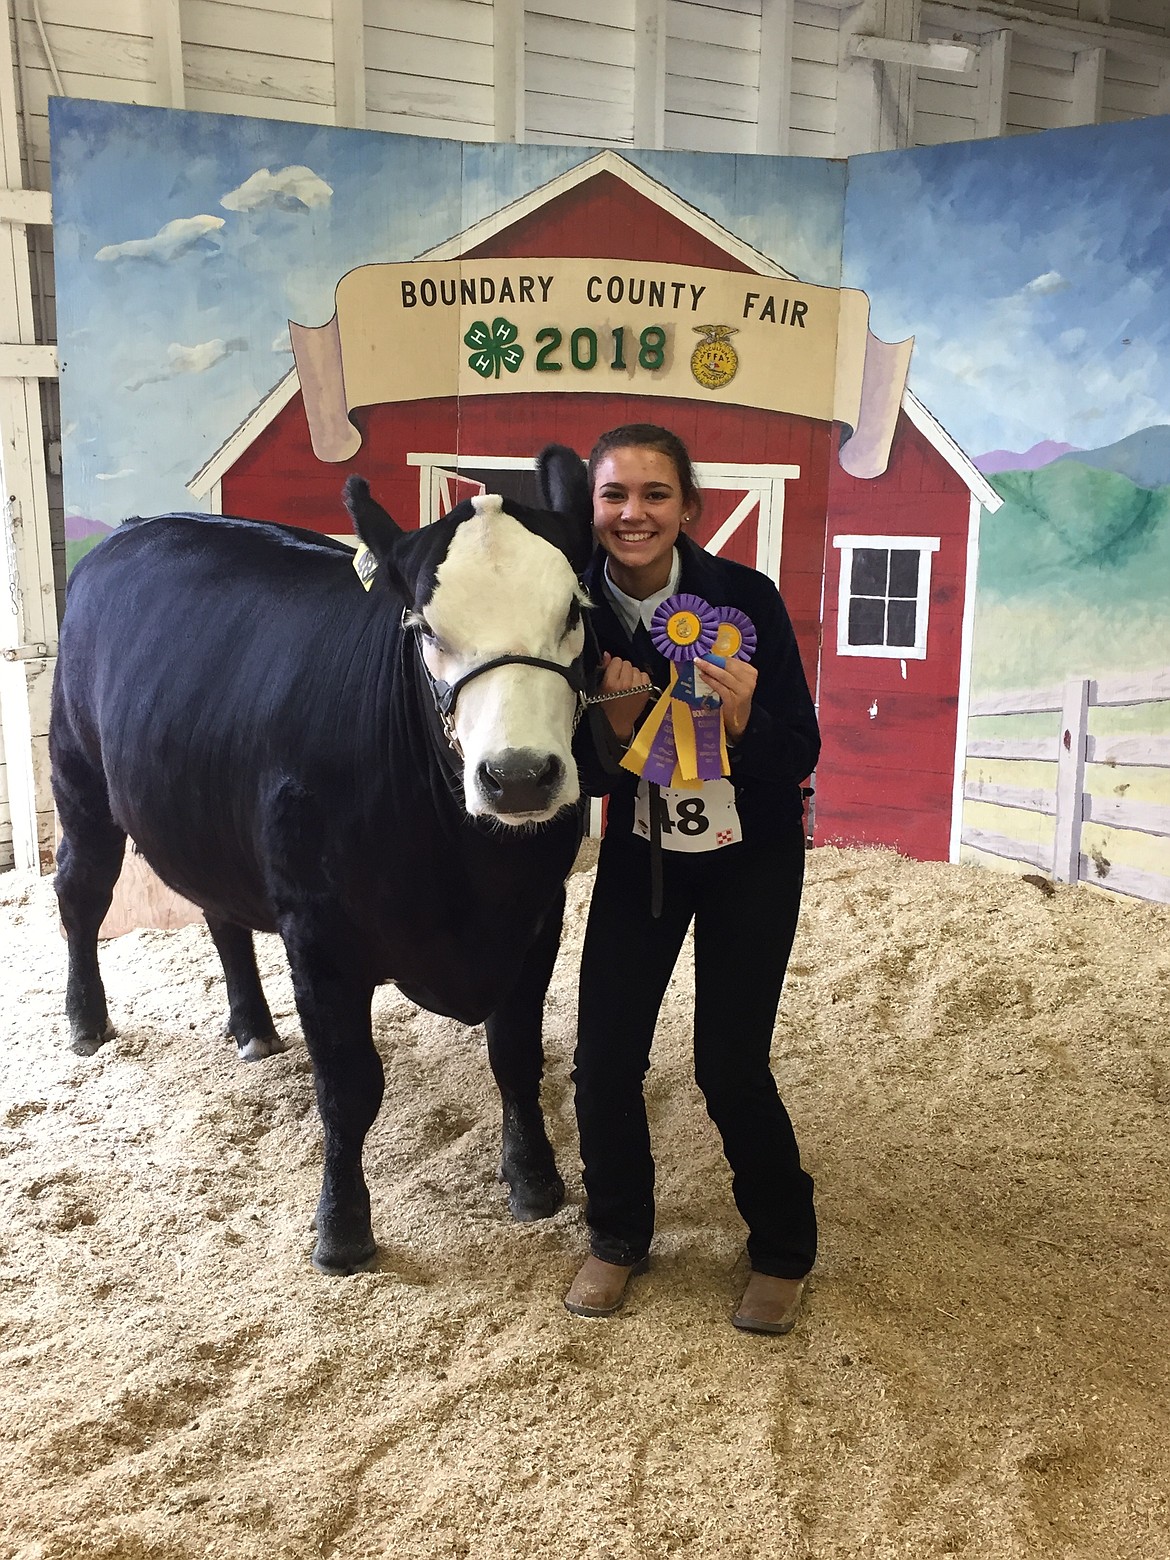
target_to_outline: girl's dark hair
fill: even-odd
[[[611,429],[600,437],[591,451],[588,461],[588,479],[591,494],[594,488],[597,468],[603,459],[614,449],[637,447],[653,449],[669,458],[675,467],[684,504],[690,506],[693,518],[697,518],[701,503],[701,497],[688,450],[680,437],[669,430],[658,425],[635,423]]]

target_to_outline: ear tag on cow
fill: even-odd
[[[378,563],[376,557],[364,543],[359,542],[352,561],[354,569],[364,589],[369,592],[378,568]]]

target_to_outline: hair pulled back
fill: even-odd
[[[697,517],[701,507],[701,496],[687,447],[678,435],[661,426],[647,423],[634,423],[616,427],[601,435],[590,453],[587,470],[590,492],[594,490],[597,469],[603,459],[616,448],[650,448],[667,457],[675,467],[683,502],[689,509],[692,519]]]

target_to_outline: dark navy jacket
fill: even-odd
[[[800,783],[815,767],[821,745],[816,715],[788,613],[775,586],[759,571],[707,553],[683,534],[676,543],[682,561],[678,591],[698,595],[713,605],[733,606],[746,613],[755,627],[758,644],[752,660],[759,674],[748,725],[740,742],[729,750],[731,773],[745,843],[761,843],[779,835],[801,811]],[[614,608],[604,581],[605,554],[598,549],[583,579],[595,605],[589,616],[601,650],[644,667],[659,688],[667,687],[670,663],[653,648],[640,654]],[[628,773],[601,781],[588,765],[582,768],[583,786],[593,793],[610,792],[607,830],[631,832],[637,779]]]

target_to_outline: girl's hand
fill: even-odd
[[[602,673],[598,692],[608,694],[643,685],[649,680],[648,674],[632,663],[604,652],[602,660]],[[627,698],[616,699],[601,706],[615,735],[620,741],[628,743],[632,736],[636,722],[648,703],[649,694],[634,694]]]
[[[705,659],[698,662],[703,677],[722,698],[725,730],[728,741],[734,744],[742,739],[750,717],[752,700],[758,678],[757,669],[745,660],[734,658],[721,667]]]

